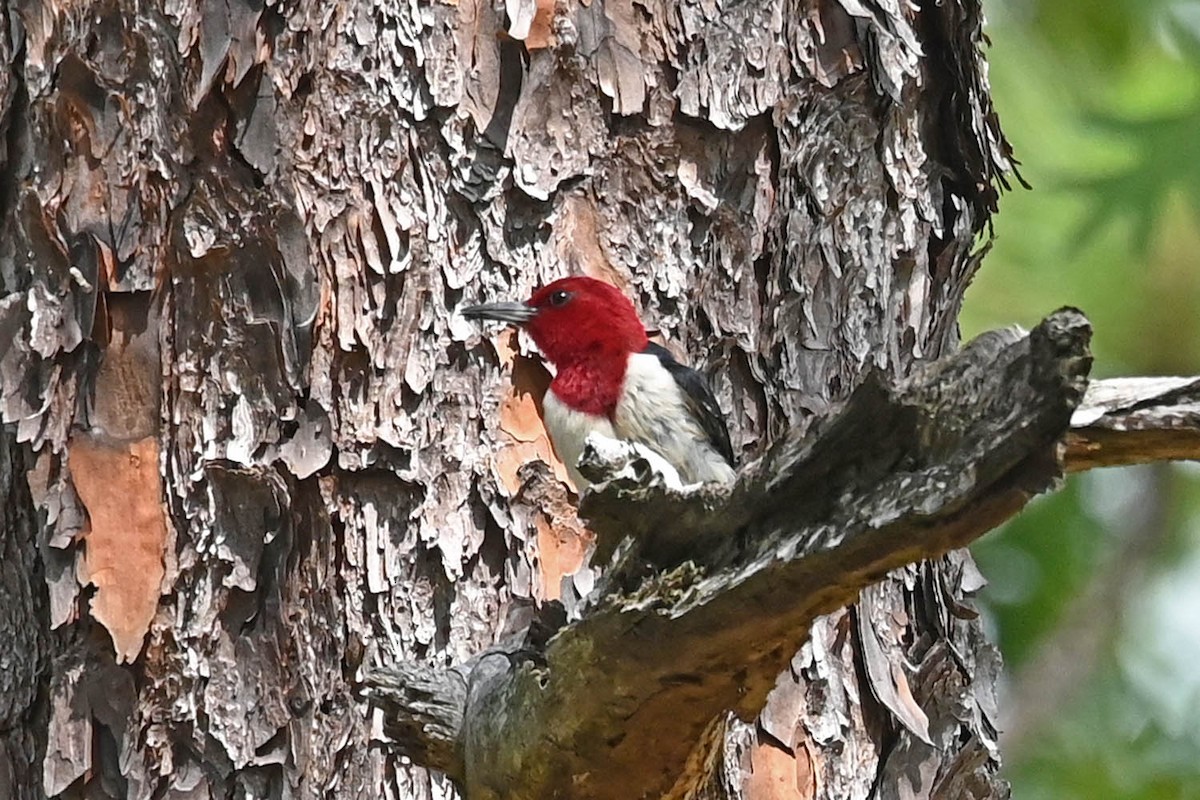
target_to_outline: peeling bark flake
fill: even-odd
[[[81,582],[93,584],[97,590],[91,602],[91,614],[111,635],[118,662],[132,662],[142,649],[143,641],[157,607],[164,570],[163,561],[168,526],[161,500],[158,441],[149,437],[129,445],[111,445],[80,433],[71,439],[69,461],[72,481],[88,513],[89,526],[84,535],[86,557]]]

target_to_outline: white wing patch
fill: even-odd
[[[616,408],[612,427],[615,437],[641,443],[658,452],[676,467],[684,483],[709,482],[731,483],[735,476],[734,470],[710,443],[706,433],[690,414],[683,392],[655,355],[638,353],[630,356],[620,399]]]

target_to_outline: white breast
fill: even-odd
[[[581,491],[590,484],[579,472],[576,465],[583,450],[585,439],[589,433],[595,432],[611,438],[620,438],[614,430],[612,423],[605,417],[591,415],[568,407],[551,391],[546,392],[543,402],[544,422],[558,456],[564,463],[577,489]]]

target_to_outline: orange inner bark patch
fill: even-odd
[[[118,662],[132,662],[140,651],[157,606],[164,571],[163,558],[167,531],[158,464],[159,449],[157,439],[151,436],[128,444],[106,444],[77,431],[69,443],[69,472],[78,494],[89,514],[89,527],[84,534],[85,556],[81,581],[98,587],[90,606],[93,617],[111,633]]]
[[[518,339],[516,330],[512,328],[508,328],[501,332],[494,342],[494,345],[502,366],[511,368],[515,360],[519,354]]]
[[[588,547],[594,538],[594,534],[580,523],[572,508],[568,507],[566,515],[556,514],[537,516],[536,523],[542,596],[542,600],[556,600],[561,598],[561,581],[563,577],[574,573],[582,566]]]
[[[745,784],[745,796],[750,800],[809,800],[815,796],[816,788],[812,766],[806,746],[798,747],[795,756],[771,742],[759,742],[750,752],[752,772]]]
[[[542,399],[551,381],[551,375],[538,360],[518,354],[515,331],[506,331],[497,339],[496,348],[502,362],[511,368],[512,390],[501,402],[499,410],[500,428],[515,441],[496,454],[494,464],[499,477],[511,496],[519,490],[522,482],[518,475],[520,466],[537,458],[550,465],[558,479],[570,487],[571,483],[564,465],[555,453],[542,419]]]
[[[575,267],[585,275],[610,283],[628,294],[628,282],[625,276],[616,270],[605,253],[597,232],[597,221],[595,209],[587,199],[579,196],[571,196],[564,203],[558,227],[557,251],[562,262]]]
[[[532,442],[547,435],[542,418],[542,399],[550,381],[550,376],[543,366],[533,359],[517,355],[512,368],[512,392],[502,400],[500,408],[501,428],[516,440],[522,442]]]
[[[555,41],[552,30],[555,4],[557,0],[537,0],[537,9],[528,34],[525,39],[525,45],[528,50],[542,49],[553,45]]]
[[[798,795],[806,800],[816,797],[818,791],[816,770],[814,764],[812,752],[807,742],[797,745],[794,756],[795,762],[795,778]]]
[[[542,399],[551,381],[551,376],[541,362],[518,353],[517,332],[510,330],[501,334],[495,345],[502,363],[511,369],[513,391],[500,402],[500,428],[514,440],[495,454],[492,467],[511,498],[525,488],[520,472],[522,466],[537,459],[551,466],[556,481],[540,480],[541,486],[528,494],[542,513],[536,517],[536,523],[542,600],[560,599],[561,579],[579,569],[594,535],[579,521],[568,491],[575,489],[563,463],[555,453],[543,422]]]
[[[534,442],[515,442],[502,448],[493,456],[493,467],[498,478],[504,486],[510,497],[514,496],[521,490],[523,482],[519,474],[522,465],[538,459],[552,466],[555,477],[565,485],[570,485],[570,481],[561,462],[554,456],[548,437],[544,436]]]

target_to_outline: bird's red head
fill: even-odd
[[[614,357],[624,358],[645,348],[648,341],[645,329],[629,299],[614,286],[589,277],[578,276],[559,279],[536,291],[525,305],[535,312],[525,326],[532,338],[548,359],[560,367],[569,366],[584,361]]]
[[[528,331],[544,355],[559,368],[614,358],[625,359],[630,353],[642,352],[648,341],[645,330],[631,302],[615,287],[590,277],[576,276],[557,280],[539,289],[525,303],[505,302],[466,307],[461,312],[466,318],[499,320],[519,324]]]
[[[499,320],[519,324],[527,330],[541,351],[559,370],[551,388],[560,399],[575,409],[593,414],[612,414],[616,406],[630,355],[642,352],[648,344],[646,332],[631,302],[616,287],[592,278],[576,276],[557,280],[538,290],[525,302],[501,302],[463,308],[461,312],[467,318]]]

